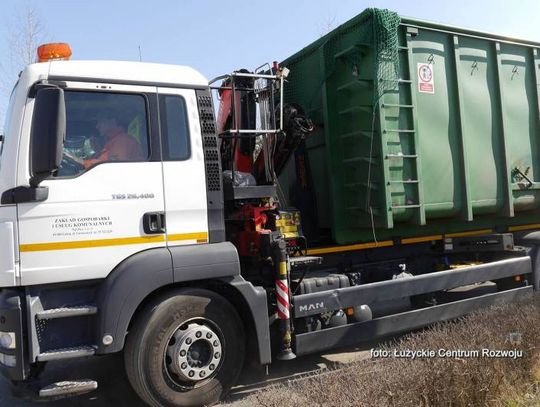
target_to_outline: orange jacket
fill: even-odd
[[[99,154],[95,158],[84,160],[84,167],[87,168],[91,166],[102,162],[119,161],[137,161],[144,158],[141,148],[137,141],[120,129],[113,135],[109,139]]]

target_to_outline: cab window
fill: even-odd
[[[181,161],[190,158],[190,151],[188,119],[185,100],[181,96],[173,95],[160,95],[160,105],[161,131],[163,143],[163,161]]]
[[[146,161],[149,155],[149,140],[145,98],[141,95],[98,92],[65,91],[66,119],[66,135],[63,150],[63,157],[61,165],[55,176],[60,177],[69,177],[78,175],[101,163],[114,162],[123,162]]]

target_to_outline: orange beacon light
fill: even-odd
[[[44,44],[38,47],[37,51],[38,57],[38,62],[46,62],[52,60],[68,60],[72,54],[70,46],[66,43],[47,43],[49,44]]]

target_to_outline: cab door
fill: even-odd
[[[163,179],[158,130],[156,87],[68,82],[64,91],[65,97],[67,127],[62,165],[57,174],[40,184],[49,188],[48,199],[42,202],[23,203],[18,205],[21,279],[23,285],[104,278],[121,262],[133,254],[148,249],[166,245],[164,228],[151,228],[153,219],[158,219],[164,212]],[[107,115],[115,131],[101,135],[98,120]],[[121,149],[125,146],[131,152],[123,154]],[[29,132],[30,117],[24,125]]]
[[[192,244],[208,243],[208,228],[207,197],[204,158],[196,95],[194,89],[164,88],[158,88],[159,110],[162,146],[166,217],[167,245],[174,246]]]

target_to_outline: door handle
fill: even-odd
[[[165,212],[148,212],[143,215],[143,229],[146,234],[158,234],[165,233],[166,224],[165,221]]]

